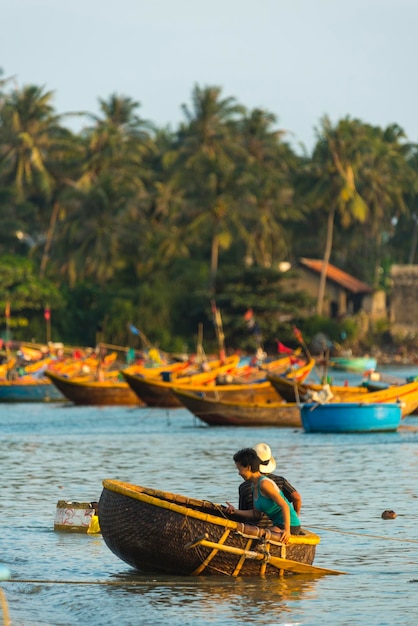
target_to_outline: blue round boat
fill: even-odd
[[[310,433],[356,433],[397,431],[402,419],[402,403],[348,403],[331,403],[324,404],[314,403],[307,403],[301,406],[301,417],[304,430]]]

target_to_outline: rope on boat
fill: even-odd
[[[311,528],[317,529],[325,531],[348,535],[353,535],[363,537],[368,537],[376,539],[380,539],[394,541],[412,543],[418,543],[418,540],[403,538],[392,537],[375,535],[371,534],[354,532],[355,531],[343,531],[331,528],[324,527],[320,526],[313,526],[309,525],[310,529]]]

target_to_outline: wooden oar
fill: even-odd
[[[184,548],[189,549],[200,545],[237,555],[242,555],[249,559],[260,560],[267,560],[268,563],[277,568],[298,573],[317,575],[326,575],[330,574],[335,575],[344,574],[344,572],[318,567],[292,560],[265,554],[259,552],[221,544],[214,542],[208,540],[208,533],[187,544]]]

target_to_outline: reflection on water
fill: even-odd
[[[361,435],[307,435],[300,430],[264,428],[211,428],[201,425],[184,409],[165,411],[136,408],[84,408],[53,404],[0,406],[2,496],[0,502],[2,529],[0,561],[10,569],[13,580],[1,584],[7,596],[12,623],[27,626],[44,624],[68,626],[91,620],[104,625],[157,624],[298,624],[412,624],[418,620],[415,594],[417,587],[418,535],[416,529],[418,491],[416,478],[418,462],[418,431]],[[240,480],[232,460],[235,450],[266,440],[274,450],[279,469],[303,495],[302,523],[322,536],[314,564],[348,572],[347,576],[329,576],[318,579],[302,576],[280,579],[233,579],[220,577],[194,578],[140,575],[108,551],[101,537],[53,531],[56,502],[61,499],[83,501],[98,500],[103,478],[114,478],[217,502],[237,501]],[[396,520],[382,520],[380,514],[387,508],[397,512]]]

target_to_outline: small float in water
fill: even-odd
[[[61,500],[57,503],[54,525],[54,531],[75,532],[92,534],[100,532],[97,515],[97,502],[77,502]]]

